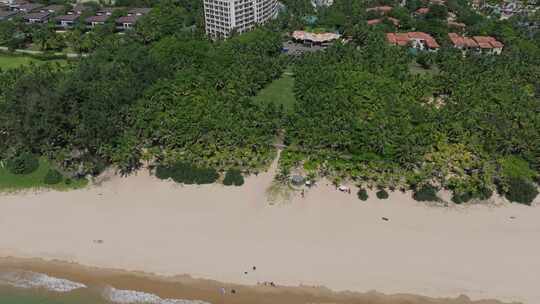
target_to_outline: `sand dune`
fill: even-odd
[[[409,293],[438,297],[454,297],[465,294],[473,299],[493,298],[505,301],[520,301],[526,303],[540,303],[540,294],[537,287],[540,271],[540,208],[509,204],[493,207],[479,205],[444,208],[425,206],[400,193],[392,193],[389,200],[381,201],[371,198],[366,202],[359,201],[354,194],[344,194],[323,183],[308,192],[305,198],[295,197],[291,203],[270,206],[266,198],[266,191],[273,177],[268,173],[249,178],[243,187],[230,188],[219,185],[199,186],[181,186],[157,180],[142,171],[138,175],[122,178],[116,177],[98,187],[70,192],[50,192],[0,196],[0,256],[37,257],[77,262],[85,265],[143,271],[167,275],[190,274],[197,277],[241,284],[255,284],[262,281],[273,281],[281,285],[323,285],[335,290],[376,291],[387,293]],[[255,265],[257,271],[249,271]]]

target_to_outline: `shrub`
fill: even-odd
[[[437,195],[437,189],[431,185],[425,185],[419,189],[415,190],[413,194],[413,199],[417,201],[426,202],[434,202],[439,201],[439,199]]]
[[[507,192],[505,193],[505,197],[510,201],[519,203],[527,205],[531,205],[532,201],[535,199],[538,194],[538,190],[534,184],[522,178],[510,178],[508,181],[508,185],[509,187]]]
[[[380,190],[376,192],[376,195],[378,199],[387,199],[389,196],[388,192],[383,189],[380,189]]]
[[[164,180],[170,178],[171,178],[171,171],[169,167],[160,165],[156,168],[156,172],[155,175],[160,179]]]
[[[7,165],[6,163],[7,168],[11,173],[16,174],[29,174],[37,170],[39,166],[39,159],[32,154],[28,152],[23,152],[7,160]]]
[[[57,184],[61,182],[63,178],[62,174],[56,170],[50,168],[44,178],[44,183],[47,184],[52,185]]]
[[[454,203],[459,204],[465,203],[470,201],[473,197],[473,195],[469,192],[460,193],[454,192],[452,197],[451,199]]]
[[[366,189],[359,189],[357,193],[358,198],[363,201],[366,201],[368,198],[369,197]]]
[[[419,53],[417,56],[416,61],[418,64],[422,66],[422,68],[427,69],[428,69],[431,67],[432,63],[432,59],[430,55],[426,53]]]
[[[479,190],[477,194],[477,198],[481,200],[486,200],[490,198],[493,194],[493,190],[486,187],[480,189]]]
[[[231,169],[226,172],[223,182],[224,185],[229,186],[233,185],[236,186],[240,186],[244,184],[244,178],[241,173],[240,170],[235,169]]]
[[[219,176],[216,170],[209,168],[200,168],[187,163],[177,163],[171,166],[165,166],[161,165],[156,168],[156,176],[161,179],[165,179],[172,178],[175,182],[179,183],[190,184],[209,184],[213,183],[217,180]]]

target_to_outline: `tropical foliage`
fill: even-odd
[[[287,123],[285,141],[289,146],[281,163],[287,169],[309,163],[311,168],[315,167],[320,175],[329,176],[338,180],[348,178],[359,182],[382,187],[422,188],[423,184],[434,184],[453,191],[456,202],[489,198],[497,184],[502,184],[503,191],[509,191],[509,177],[518,176],[530,183],[537,177],[540,163],[540,118],[538,92],[535,88],[538,82],[537,66],[530,64],[540,59],[539,49],[513,49],[498,57],[464,57],[449,50],[441,52],[433,59],[441,71],[436,75],[412,75],[406,66],[413,58],[402,49],[385,45],[374,31],[368,31],[358,45],[337,45],[326,52],[307,55],[296,66],[295,91],[298,105]],[[520,55],[529,57],[531,61],[525,63]]]

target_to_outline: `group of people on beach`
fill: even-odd
[[[276,287],[278,286],[272,281],[267,281],[259,282],[258,280],[257,285]],[[223,295],[227,293],[227,289],[225,287],[221,287],[220,289],[220,293]],[[237,292],[237,290],[233,288],[230,291],[231,294],[236,294]],[[256,266],[252,266],[251,271],[256,271],[257,269],[257,267]],[[244,275],[245,275],[249,274],[249,271],[244,271]]]

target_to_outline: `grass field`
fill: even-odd
[[[294,76],[287,70],[282,76],[282,77],[274,81],[265,88],[259,92],[259,94],[255,97],[255,101],[262,103],[273,103],[277,105],[282,105],[286,111],[292,111],[295,103],[296,102],[293,90],[294,86]]]
[[[49,188],[59,190],[67,190],[85,187],[87,183],[87,179],[74,180],[70,180],[70,182],[66,183],[66,179],[60,183],[55,185],[49,185],[44,183],[44,178],[48,171],[51,167],[49,162],[44,159],[40,159],[40,167],[35,171],[27,175],[18,175],[10,173],[4,166],[0,165],[0,192],[11,192],[30,189]]]
[[[60,64],[67,62],[64,60],[56,60],[44,61],[33,58],[26,56],[15,56],[0,54],[0,69],[13,69],[19,67],[23,65],[27,65],[33,62],[37,64],[41,63],[50,62],[57,62],[62,63]]]

